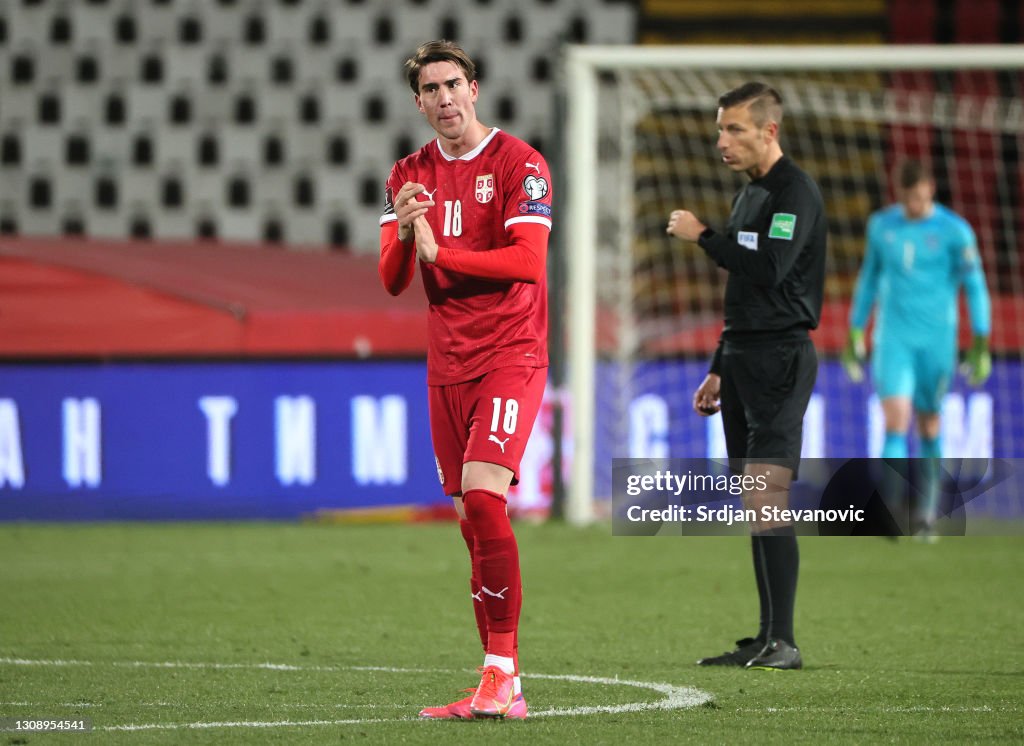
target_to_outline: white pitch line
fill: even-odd
[[[104,661],[98,662],[75,660],[60,660],[9,658],[0,658],[0,664],[31,666],[82,666],[105,665],[130,668],[173,668],[222,670],[239,669],[254,669],[278,671],[307,671],[336,672],[344,670],[351,670],[352,667],[318,666],[302,666],[290,664],[280,664],[267,662],[259,663],[221,663],[172,661],[164,662],[132,661]]]
[[[254,669],[278,671],[319,671],[336,672],[343,669],[330,666],[301,666],[290,664],[279,664],[267,662],[250,664],[246,663],[195,663],[174,661],[170,662],[152,662],[130,661],[128,662],[111,662],[110,665],[122,667],[146,667],[169,668],[204,669]]]
[[[652,690],[666,695],[665,699],[653,702],[628,703],[617,705],[560,708],[530,712],[530,717],[567,716],[599,714],[610,714],[651,710],[668,710],[698,707],[712,701],[713,697],[710,693],[691,687],[681,687],[662,683],[601,677],[570,675],[531,674],[525,678],[535,678],[617,686],[628,686]]]
[[[375,672],[404,673],[451,673],[452,669],[428,668],[411,668],[378,666],[351,666],[346,668],[349,670]]]
[[[43,707],[72,707],[76,708],[103,707],[102,703],[70,702],[57,703],[29,702],[0,702],[0,706],[20,706]]]
[[[705,704],[713,699],[710,693],[691,687],[682,687],[664,683],[614,678],[564,674],[544,674],[528,673],[523,677],[609,686],[624,686],[650,690],[664,695],[664,699],[648,702],[635,702],[616,705],[570,707],[531,711],[530,717],[577,716],[691,708]],[[15,658],[0,658],[0,665],[76,666],[109,665],[117,667],[211,669],[255,669],[281,671],[339,671],[346,670],[397,673],[453,673],[452,669],[408,668],[373,666],[332,667],[328,666],[299,666],[290,664],[258,663],[252,664],[234,663],[115,661],[94,663],[89,661],[69,660],[38,660]],[[95,730],[128,731],[226,728],[265,728],[368,724],[388,722],[419,722],[421,718],[400,717],[396,718],[366,718],[331,720],[236,721],[212,722],[131,724],[107,726],[97,726]]]
[[[0,658],[0,664],[35,666],[91,666],[93,662],[77,660],[51,659],[47,660],[39,660],[15,658]]]
[[[390,703],[386,704],[360,703],[347,704],[343,703],[327,704],[301,703],[274,703],[273,709],[377,709],[388,710],[392,709],[407,710],[416,707],[423,707],[420,703]],[[181,702],[156,701],[158,702],[136,702],[131,704],[141,707],[169,707],[183,709],[191,705]],[[49,703],[0,703],[0,705],[9,704],[20,704],[36,706]],[[65,706],[72,706],[71,702]]]
[[[978,706],[879,706],[875,707],[859,705],[854,709],[858,712],[875,712],[899,714],[916,713],[976,713],[1009,712],[1020,711],[1019,707],[994,708],[986,705]],[[781,713],[840,713],[849,711],[855,708],[846,708],[839,706],[831,707],[793,706],[789,707],[735,708],[734,712],[770,714]]]
[[[233,721],[215,722],[169,723],[131,724],[108,726],[96,726],[94,730],[117,731],[177,730],[188,729],[241,728],[261,728],[304,727],[338,725],[367,724],[375,723],[395,722],[401,719],[349,719],[345,720],[265,721]]]

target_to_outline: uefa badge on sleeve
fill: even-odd
[[[494,174],[477,175],[475,185],[475,197],[478,202],[482,204],[490,203],[494,195]]]

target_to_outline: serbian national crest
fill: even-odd
[[[492,199],[494,195],[494,174],[477,175],[475,185],[475,197],[478,202],[484,204],[489,203]]]

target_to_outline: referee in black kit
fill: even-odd
[[[709,257],[729,272],[725,295],[725,325],[707,375],[694,394],[694,409],[706,417],[721,410],[729,459],[744,459],[744,473],[766,477],[774,494],[745,493],[743,506],[760,512],[761,505],[787,506],[789,487],[798,469],[802,437],[802,420],[817,376],[817,357],[807,331],[818,326],[822,304],[826,257],[827,224],[821,193],[815,182],[783,153],[778,139],[783,110],[780,93],[763,83],[749,82],[719,97],[717,147],[727,168],[747,175],[751,181],[735,196],[726,232],[715,232],[687,210],[672,211],[666,232],[684,240],[697,242]],[[734,650],[698,661],[700,665],[744,666],[753,669],[801,669],[802,659],[794,637],[793,624],[799,557],[795,528],[788,523],[763,521],[751,525],[753,562],[760,603],[760,629],[755,637],[738,640]]]

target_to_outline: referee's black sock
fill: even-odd
[[[760,624],[756,639],[763,644],[767,642],[769,629],[770,605],[767,589],[766,569],[763,558],[765,553],[760,549],[761,536],[755,534],[751,536],[752,555],[760,606]]]
[[[796,535],[792,526],[773,529],[763,533],[758,537],[769,608],[769,636],[783,641],[795,646],[793,626],[795,599],[799,567],[799,553]]]

